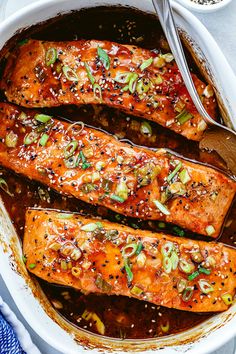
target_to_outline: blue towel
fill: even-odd
[[[8,323],[0,312],[0,354],[26,354],[22,349],[15,333],[13,329],[9,323]]]

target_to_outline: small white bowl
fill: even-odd
[[[182,5],[189,9],[197,12],[206,13],[214,12],[223,8],[229,4],[232,0],[223,0],[218,3],[210,5],[202,5],[198,4],[193,1],[189,0],[175,0],[178,2]]]

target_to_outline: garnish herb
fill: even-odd
[[[124,259],[124,265],[127,276],[128,281],[129,283],[132,282],[133,278],[133,274],[131,270],[130,263],[129,265],[129,261],[128,259]]]
[[[162,213],[165,215],[170,215],[170,213],[166,206],[164,206],[159,200],[155,200],[153,201],[156,206],[160,211]]]
[[[0,188],[4,191],[10,196],[12,197],[15,195],[13,194],[9,191],[9,188],[7,182],[2,178],[0,178]]]
[[[95,79],[93,75],[92,74],[90,67],[87,63],[88,62],[84,62],[85,67],[87,74],[88,77],[92,85],[94,85],[95,81]]]
[[[113,194],[110,196],[110,200],[111,199],[115,201],[120,203],[124,203],[125,199],[117,195]]]
[[[39,144],[42,146],[46,146],[47,142],[49,138],[49,135],[45,133],[41,136],[41,137],[39,141]]]
[[[152,57],[148,59],[143,62],[140,67],[140,70],[143,71],[150,66],[153,62],[153,58]]]
[[[124,247],[123,247],[122,251],[122,255],[124,258],[128,258],[131,257],[136,254],[136,253],[138,246],[138,245],[134,243],[130,243],[132,244],[129,244]]]
[[[82,169],[86,169],[90,167],[91,165],[92,164],[88,163],[85,157],[83,152],[81,150],[79,154],[79,155],[82,161]]]
[[[33,131],[31,131],[31,132],[25,135],[24,139],[23,143],[24,141],[24,145],[29,145],[36,141],[38,139],[39,135],[37,132]]]
[[[67,159],[72,156],[74,152],[78,146],[78,142],[74,140],[75,141],[71,141],[64,149],[64,157]]]
[[[181,168],[182,166],[182,162],[179,162],[177,166],[175,168],[167,177],[167,182],[169,183],[171,181]]]
[[[45,58],[46,66],[49,66],[55,63],[57,59],[57,50],[54,48],[49,48],[46,53]]]
[[[102,99],[102,90],[100,85],[98,84],[94,84],[93,87],[94,97],[97,98],[101,103]]]
[[[175,117],[181,125],[188,121],[192,118],[193,118],[193,115],[190,113],[185,109],[183,110]]]
[[[110,67],[110,60],[108,55],[102,48],[98,46],[97,51],[97,52],[99,59],[102,63],[106,70],[108,70]]]
[[[75,71],[68,66],[63,66],[62,70],[64,74],[69,81],[78,82],[79,80],[78,76]]]
[[[186,302],[190,301],[193,295],[193,287],[186,287],[184,291],[183,290],[182,299],[185,303]]]
[[[50,121],[52,118],[51,116],[43,114],[36,114],[34,117],[36,120],[37,121],[44,124]]]

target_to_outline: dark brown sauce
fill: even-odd
[[[211,316],[211,314],[197,314],[160,307],[141,301],[124,297],[97,295],[92,294],[86,295],[80,292],[69,288],[52,285],[40,280],[41,285],[49,299],[65,318],[79,327],[96,332],[95,326],[80,317],[85,309],[96,312],[105,325],[105,335],[118,338],[151,338],[179,332],[195,326]],[[102,8],[85,9],[68,15],[60,16],[41,25],[34,26],[18,34],[8,43],[8,47],[4,48],[3,53],[21,40],[31,37],[46,40],[104,39],[116,41],[122,43],[132,43],[146,48],[166,51],[165,44],[160,26],[155,17],[132,9],[124,8]],[[143,120],[133,117],[110,108],[104,107],[83,106],[79,107],[71,106],[65,106],[52,109],[45,109],[46,112],[73,120],[81,120],[92,126],[101,128],[121,139],[127,139],[133,143],[154,148],[164,147],[172,149],[186,157],[223,168],[222,162],[215,155],[199,151],[197,143],[188,141],[184,138],[157,125],[149,122],[152,127],[152,137],[145,136],[140,133],[140,125]],[[1,192],[4,202],[16,229],[21,238],[23,237],[25,211],[27,207],[36,206],[74,211],[86,214],[96,215],[117,222],[121,222],[134,227],[166,232],[181,236],[186,235],[186,231],[167,224],[163,230],[163,223],[153,222],[143,222],[139,220],[129,219],[114,213],[102,207],[95,207],[72,198],[64,197],[45,187],[3,169],[0,170],[1,176],[7,181],[10,191],[15,194],[13,198],[4,192]],[[236,235],[236,208],[232,208],[228,216],[221,241],[234,246]],[[191,59],[190,64],[193,71],[198,72]]]

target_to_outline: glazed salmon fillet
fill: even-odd
[[[50,116],[31,111],[26,111],[6,103],[0,103],[0,164],[5,167],[46,185],[65,195],[72,196],[91,204],[104,206],[118,213],[131,217],[154,220],[163,220],[200,234],[215,237],[219,235],[225,217],[235,195],[236,183],[228,177],[219,171],[201,164],[190,162],[163,149],[156,151],[126,144],[105,133],[90,127],[83,126],[81,122],[71,124],[67,122],[57,120]]]
[[[25,44],[20,46],[10,54],[0,86],[9,101],[25,107],[50,107],[69,104],[79,105],[84,104],[104,104],[124,111],[128,113],[154,121],[192,140],[199,140],[207,126],[195,108],[184,84],[173,57],[170,53],[161,54],[131,45],[124,45],[106,41],[84,40],[69,42],[49,42],[34,40],[30,40]],[[216,118],[216,102],[212,88],[203,83],[196,75],[192,74],[194,83],[205,107],[212,118]]]
[[[196,312],[213,312],[226,310],[232,302],[235,293],[236,281],[236,250],[218,243],[191,240],[148,231],[135,230],[126,226],[102,220],[86,218],[76,214],[45,210],[29,209],[26,213],[26,220],[23,245],[23,250],[28,270],[37,276],[51,283],[59,284],[75,288],[88,293],[100,293],[133,297],[171,308]]]

